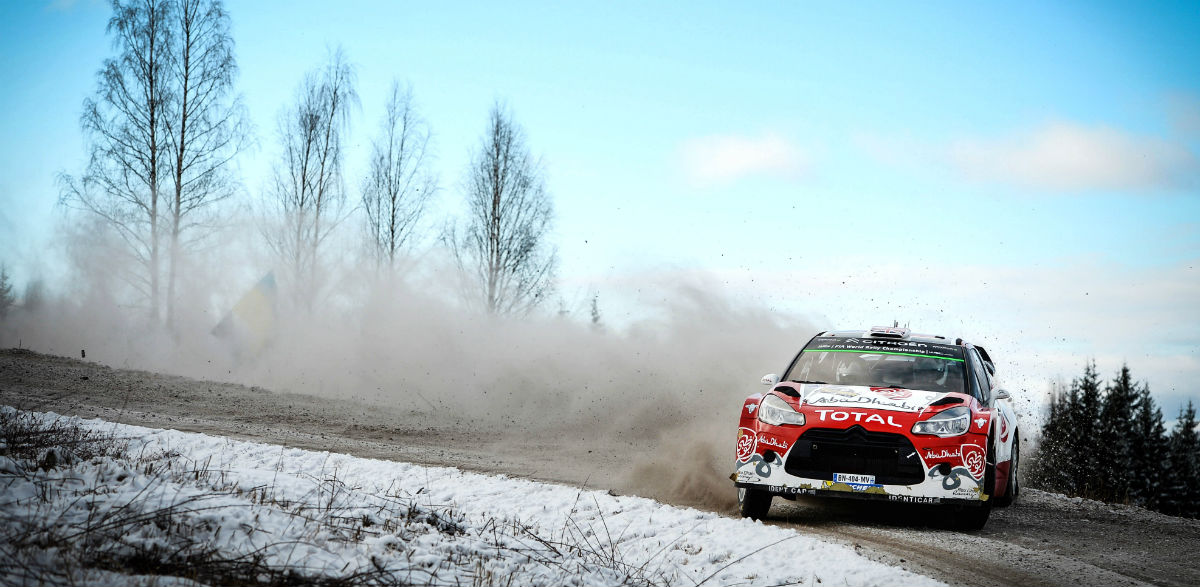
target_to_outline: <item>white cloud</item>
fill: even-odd
[[[683,170],[691,184],[703,186],[731,183],[744,178],[754,176],[767,176],[786,179],[800,178],[808,168],[808,154],[795,143],[775,133],[765,133],[758,136],[730,135],[716,135],[688,140],[681,145],[680,151]]]
[[[948,149],[949,160],[967,177],[974,180],[1009,183],[1032,189],[1058,191],[1169,189],[1193,186],[1200,171],[1200,162],[1195,153],[1183,144],[1151,136],[1139,136],[1108,127],[1089,127],[1067,122],[1054,122],[1018,136],[1002,139],[966,139],[953,142]]]

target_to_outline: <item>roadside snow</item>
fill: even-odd
[[[800,532],[633,497],[518,479],[232,440],[224,437],[61,417],[51,413],[24,413],[43,422],[66,422],[128,441],[127,458],[99,457],[46,471],[0,455],[0,511],[6,528],[0,528],[0,547],[6,555],[14,553],[19,526],[87,527],[94,520],[124,519],[129,529],[117,541],[149,550],[170,548],[170,527],[187,529],[191,542],[204,545],[226,560],[257,560],[270,567],[292,569],[308,577],[344,577],[358,572],[379,580],[435,584],[594,585],[626,583],[708,585],[943,585],[937,581],[866,559],[849,547],[825,542]],[[165,523],[153,515],[126,514],[135,501],[172,514]],[[53,544],[35,558],[51,564],[61,544]],[[145,455],[166,455],[174,464],[165,466]],[[107,582],[110,567],[86,582]]]

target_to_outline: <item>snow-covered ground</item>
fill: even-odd
[[[283,578],[333,579],[352,584],[596,585],[615,584],[730,585],[941,585],[937,581],[863,558],[850,547],[825,542],[797,531],[632,497],[511,478],[239,441],[221,437],[4,409],[0,413],[6,428],[0,447],[0,557],[12,562],[0,571],[0,584],[56,581],[78,583],[159,582],[172,576],[195,580],[265,582]],[[11,427],[81,429],[58,449],[21,457]],[[117,449],[88,451],[85,443],[117,438]]]

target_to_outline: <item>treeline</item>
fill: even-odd
[[[373,136],[362,177],[346,177],[351,115],[358,103],[356,68],[339,49],[299,80],[290,99],[281,95],[274,140],[266,145],[274,160],[267,184],[255,194],[243,188],[237,162],[255,140],[237,87],[238,66],[231,34],[231,16],[220,0],[112,0],[113,14],[107,26],[115,53],[100,64],[95,93],[83,103],[82,127],[88,160],[82,172],[59,174],[60,202],[76,213],[71,224],[90,239],[88,249],[106,251],[101,255],[123,285],[122,305],[143,308],[150,321],[171,327],[178,312],[182,273],[212,251],[222,229],[248,217],[281,282],[281,297],[300,310],[311,310],[347,251],[335,248],[333,234],[359,234],[363,249],[352,252],[383,272],[400,273],[418,238],[423,218],[440,183],[430,167],[432,130],[419,112],[410,86],[395,80]],[[526,313],[553,294],[557,252],[548,239],[553,213],[540,160],[531,155],[522,130],[505,106],[495,103],[459,191],[467,212],[463,219],[445,219],[438,242],[459,267],[465,303],[497,314]]]
[[[1111,381],[1102,384],[1094,362],[1086,365],[1082,376],[1072,381],[1069,387],[1054,394],[1048,419],[1043,428],[1038,456],[1031,471],[1031,484],[1049,490],[1103,501],[1134,504],[1177,516],[1200,517],[1200,485],[1196,481],[1200,468],[1200,440],[1197,435],[1196,412],[1191,402],[1182,410],[1173,429],[1167,433],[1161,411],[1151,396],[1148,384],[1135,382],[1127,365],[1122,367]]]

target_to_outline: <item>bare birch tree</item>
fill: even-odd
[[[181,251],[189,245],[188,235],[197,227],[200,211],[230,195],[235,186],[230,165],[244,137],[239,101],[231,96],[236,67],[228,17],[219,0],[112,0],[113,14],[107,27],[118,55],[105,61],[98,75],[97,95],[85,101],[82,121],[90,157],[82,178],[60,175],[63,202],[101,217],[104,226],[118,234],[139,270],[122,274],[145,299],[152,319],[159,320],[164,299],[168,323],[173,319]],[[166,290],[161,286],[166,261]]]
[[[451,235],[454,253],[461,267],[477,279],[484,307],[492,314],[525,314],[549,297],[553,290],[556,265],[556,250],[547,240],[553,214],[551,201],[545,189],[541,164],[530,155],[523,130],[513,122],[511,113],[496,103],[490,113],[488,128],[472,161],[466,183],[468,214],[467,226],[461,240]]]
[[[213,218],[201,214],[215,204],[230,197],[238,185],[231,171],[233,159],[240,150],[246,137],[240,100],[233,94],[233,84],[237,71],[228,15],[219,0],[178,0],[170,19],[177,40],[168,78],[174,90],[167,119],[170,130],[169,144],[172,191],[166,202],[169,246],[166,304],[167,322],[173,323],[181,253],[199,239],[211,233]]]
[[[141,269],[130,281],[146,300],[150,316],[155,320],[160,319],[161,237],[162,189],[167,177],[169,135],[165,112],[173,98],[168,81],[173,39],[169,21],[172,5],[168,0],[113,0],[113,15],[107,25],[118,56],[105,60],[98,74],[97,96],[85,100],[82,124],[88,141],[89,161],[84,174],[80,180],[64,174],[59,177],[64,203],[98,215],[118,234]]]
[[[340,51],[332,55],[328,64],[306,76],[297,93],[294,104],[281,113],[278,122],[278,136],[282,150],[274,171],[274,180],[267,194],[267,199],[279,221],[275,229],[264,232],[267,242],[284,261],[294,283],[294,299],[310,309],[319,284],[319,255],[321,246],[344,216],[345,193],[342,175],[342,145],[351,106],[357,103],[353,71]]]
[[[427,124],[418,114],[413,104],[411,87],[402,87],[399,82],[393,82],[379,136],[374,142],[368,170],[362,184],[362,202],[366,215],[368,244],[379,266],[395,269],[397,255],[414,235],[417,224],[436,188],[436,180],[427,170],[428,147],[431,133]]]

